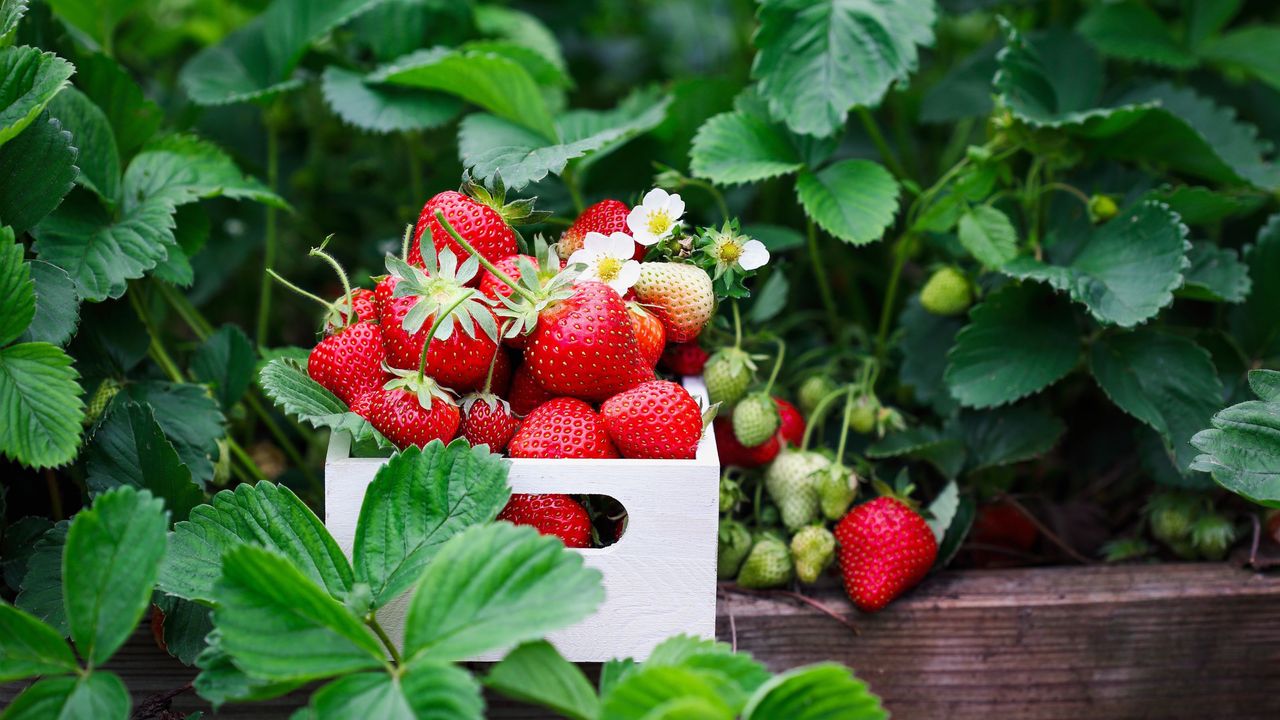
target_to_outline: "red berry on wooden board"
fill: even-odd
[[[582,506],[566,494],[513,494],[507,504],[497,517],[498,520],[507,521],[513,524],[532,526],[541,534],[559,537],[568,548],[586,548],[591,546],[591,522],[588,514]]]
[[[585,402],[579,399],[562,397],[550,400],[540,405],[527,416],[508,445],[509,455],[514,458],[590,458],[604,459],[620,457],[609,436],[602,418]]]
[[[837,523],[834,533],[840,546],[838,557],[846,591],[851,601],[863,612],[876,612],[922,580],[930,570],[937,556],[938,546],[932,531],[921,515],[900,500],[889,497],[880,497],[855,507]]]
[[[629,458],[670,459],[694,459],[704,426],[701,409],[695,399],[680,385],[673,382],[656,380],[644,383],[606,400],[601,407],[601,415],[610,437],[623,456]]]

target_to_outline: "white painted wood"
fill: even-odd
[[[714,639],[719,466],[713,432],[706,430],[693,460],[564,460],[512,459],[509,480],[514,493],[602,494],[615,498],[626,508],[629,517],[626,532],[618,542],[605,548],[580,550],[586,565],[602,571],[606,599],[596,614],[577,625],[548,636],[567,660],[590,663],[618,657],[647,658],[654,645],[679,632]],[[350,436],[337,432],[331,439],[325,466],[325,524],[350,558],[356,524],[365,489],[385,460],[378,458],[350,458]],[[379,610],[379,619],[393,638],[402,639],[407,595]],[[708,401],[702,378],[686,378],[683,385],[706,406]],[[506,653],[501,652],[473,659],[496,660]]]

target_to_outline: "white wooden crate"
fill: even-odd
[[[625,536],[609,547],[579,550],[587,565],[602,572],[606,598],[595,615],[576,625],[547,637],[567,659],[577,662],[595,662],[617,657],[646,658],[657,642],[678,633],[714,638],[719,465],[713,432],[708,428],[699,444],[695,460],[591,460],[513,459],[508,479],[514,493],[606,494],[620,501],[629,515]],[[350,436],[336,432],[330,442],[325,469],[325,523],[349,558],[364,492],[385,459],[350,457]],[[379,619],[393,638],[401,639],[408,594],[379,610]],[[683,385],[705,406],[708,402],[702,378],[686,378]],[[499,652],[473,659],[497,660],[506,653]]]

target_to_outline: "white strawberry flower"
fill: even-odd
[[[620,295],[624,294],[638,281],[640,274],[640,264],[632,259],[635,251],[635,242],[632,237],[622,232],[615,232],[607,236],[598,232],[589,232],[585,237],[583,247],[572,254],[567,261],[568,266],[581,265],[585,266],[576,279],[576,283],[595,281],[605,283]]]
[[[634,207],[627,216],[627,225],[635,241],[644,246],[650,246],[671,236],[683,217],[685,205],[679,194],[671,194],[660,188],[654,188],[645,195],[641,204]]]
[[[736,266],[747,272],[755,270],[765,265],[770,260],[770,253],[761,241],[732,233],[717,233],[713,238],[712,255],[717,259],[717,264],[729,268]]]

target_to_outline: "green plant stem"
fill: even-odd
[[[457,232],[445,217],[442,211],[436,210],[436,216],[437,220],[445,231],[464,249],[478,260],[479,264],[527,301],[535,303],[539,300],[533,294],[521,287],[509,276],[495,266]]]
[[[468,290],[457,298],[448,308],[441,312],[437,312],[425,341],[420,360],[418,371],[418,378],[421,382],[425,377],[425,368],[430,346],[435,337],[435,333],[446,318],[450,317],[455,309],[475,294],[475,290]]]
[[[373,631],[386,648],[394,663],[398,666],[402,664],[402,659],[394,643],[380,624],[372,612],[366,619],[366,623]]]
[[[822,259],[818,247],[816,227],[812,219],[806,218],[807,242],[810,262],[818,287],[827,316],[829,328],[833,341],[840,341],[840,323],[838,309],[822,263]]]
[[[266,476],[239,443],[229,436],[226,439],[228,448],[234,457],[239,460],[249,474],[249,480],[267,480]]]
[[[1074,186],[1066,183],[1056,181],[1047,183],[1043,186],[1040,192],[1042,194],[1054,190],[1059,190],[1067,193],[1078,199],[1088,208],[1090,203],[1090,198],[1079,189]]]
[[[882,133],[876,120],[866,108],[860,106],[856,112],[864,127],[884,162],[895,176],[900,179],[905,179],[909,175],[888,144]]]
[[[909,252],[909,244],[911,236],[905,232],[895,243],[894,252],[894,264],[890,275],[883,302],[879,324],[876,337],[875,354],[877,365],[882,365],[887,355],[887,341],[901,277]]]
[[[728,221],[731,217],[728,207],[723,195],[717,187],[712,183],[695,178],[685,177],[683,183],[700,188],[704,191],[712,198],[721,214],[724,221]]]
[[[265,209],[266,215],[265,238],[263,262],[264,273],[260,286],[260,293],[255,341],[258,347],[266,347],[269,329],[272,283],[265,271],[273,267],[275,263],[278,239],[277,234],[277,209],[269,204]],[[278,184],[278,127],[268,111],[267,128],[267,180],[268,188],[272,193],[276,192]]]
[[[294,293],[318,303],[328,309],[333,310],[333,304],[315,294],[308,291],[293,283],[277,273],[272,268],[266,268],[264,275],[269,278],[273,279]]]
[[[739,306],[737,299],[732,299],[731,303],[734,325],[734,334],[735,338],[734,345],[735,348],[740,348],[742,340],[742,330]]]
[[[1041,180],[1040,175],[1043,168],[1043,159],[1038,155],[1032,158],[1024,188],[1023,204],[1027,215],[1028,239],[1037,260],[1042,259],[1042,251],[1040,245],[1040,226],[1042,199],[1041,194]]]
[[[850,418],[854,396],[854,389],[851,385],[847,390],[841,434],[837,450],[836,465],[842,465],[847,442],[850,425]]]
[[[813,432],[822,422],[832,403],[841,396],[849,392],[849,386],[843,386],[823,397],[815,407],[808,420],[801,445],[801,451],[809,448]]]
[[[774,338],[778,348],[778,352],[772,369],[764,391],[766,395],[770,393],[775,382],[778,376],[784,360],[786,351],[786,343],[780,338]]]

